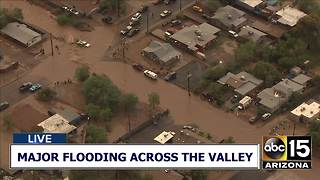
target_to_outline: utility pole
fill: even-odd
[[[179,6],[180,12],[182,9],[182,4],[181,0],[179,0]]]
[[[293,137],[295,135],[296,123],[294,120],[293,131]]]
[[[125,61],[126,55],[126,51],[128,48],[126,43],[126,39],[125,36],[122,40],[121,45],[122,56],[122,60]]]
[[[188,86],[187,84],[188,88],[188,95],[191,96],[190,83],[190,78],[193,76],[189,73],[191,72],[188,72],[187,78],[187,82]]]
[[[146,13],[147,15],[146,23],[147,27],[147,33],[149,33],[149,13],[148,9]]]
[[[53,57],[54,55],[53,48],[53,44],[52,35],[50,32],[50,36],[51,46],[51,51]]]
[[[118,17],[120,17],[120,0],[117,0],[117,9]]]

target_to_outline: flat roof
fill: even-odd
[[[241,2],[248,5],[253,8],[257,6],[263,2],[262,0],[240,0]]]
[[[291,113],[297,116],[304,116],[308,118],[312,118],[318,115],[319,115],[320,111],[320,104],[316,102],[312,102],[311,104],[303,103],[295,109],[291,111]]]
[[[175,132],[168,131],[167,133],[167,131],[163,131],[163,132],[153,139],[156,141],[160,143],[160,144],[164,144],[174,137],[175,133]]]
[[[291,6],[287,6],[277,12],[276,14],[281,17],[280,18],[279,20],[278,18],[278,22],[283,24],[291,26],[291,27],[296,25],[300,19],[307,15],[303,12],[295,8],[289,7]]]
[[[239,36],[255,42],[259,41],[261,37],[263,37],[267,35],[267,34],[254,28],[250,26],[243,26],[241,29],[240,33],[239,31]]]
[[[291,80],[299,84],[304,85],[305,84],[312,79],[312,78],[304,74],[300,74],[298,75]]]
[[[45,130],[42,132],[59,133],[69,133],[73,131],[76,127],[72,125],[69,124],[69,121],[64,118],[60,115],[59,114],[55,114],[37,125]]]

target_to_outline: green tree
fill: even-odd
[[[204,170],[192,170],[191,172],[191,176],[192,180],[206,180],[208,175],[208,171]]]
[[[101,117],[100,111],[100,107],[94,104],[90,103],[86,105],[86,111],[91,118],[96,119],[99,117]]]
[[[7,131],[12,130],[15,126],[15,125],[11,117],[7,115],[5,115],[3,119],[3,126]]]
[[[274,83],[275,82],[281,79],[281,74],[272,64],[265,62],[260,62],[262,61],[258,62],[252,71],[253,75],[265,81],[266,86],[269,87],[273,85]]]
[[[125,111],[128,112],[129,112],[134,109],[137,104],[139,100],[137,96],[131,93],[128,94],[124,94],[121,99],[121,102]]]
[[[91,125],[87,128],[86,133],[86,143],[106,143],[107,141],[107,137],[106,130],[102,128],[97,127],[93,125]]]
[[[246,64],[255,60],[256,48],[256,43],[251,41],[249,41],[245,43],[240,45],[238,49],[236,49],[235,54],[235,59],[238,65],[241,66],[242,66]]]
[[[37,99],[41,101],[47,102],[52,100],[56,97],[57,93],[55,91],[48,87],[47,87],[45,88],[44,88],[39,91],[38,91],[37,95]]]
[[[90,75],[89,67],[87,66],[80,66],[82,67],[78,67],[75,72],[75,76],[78,81],[82,82],[88,79]]]
[[[311,14],[315,14],[313,15],[318,14],[319,16],[320,12],[320,6],[318,0],[299,0],[298,3],[298,5],[299,9],[300,9],[306,13]]]
[[[64,25],[70,24],[72,21],[72,17],[69,15],[65,13],[61,14],[59,14],[56,18],[58,24],[63,26]]]
[[[101,110],[99,115],[101,120],[108,121],[110,121],[112,118],[113,114],[110,108],[106,108]]]
[[[2,28],[6,26],[10,21],[8,16],[7,13],[7,11],[9,10],[0,8],[0,28]]]
[[[233,137],[231,136],[229,136],[224,142],[224,143],[231,144],[235,143],[235,141]]]
[[[210,68],[205,72],[204,77],[204,79],[212,81],[216,81],[226,74],[227,72],[227,71],[224,66],[215,66]]]
[[[309,129],[309,134],[312,138],[312,145],[314,149],[316,149],[320,147],[320,122],[318,121],[314,121],[310,124]]]
[[[160,103],[160,98],[158,94],[159,93],[153,92],[149,94],[148,95],[148,99],[149,105],[152,111],[153,113],[157,107]]]
[[[120,100],[120,96],[121,94],[119,90],[112,82],[108,77],[99,75],[93,75],[95,76],[91,76],[84,82],[83,87],[83,92],[87,103],[91,103],[96,105],[103,109],[108,107],[109,108],[113,111],[117,108]]]
[[[23,18],[23,14],[22,9],[18,8],[14,8],[10,13],[10,17],[11,16],[20,20],[23,20],[24,16]]]

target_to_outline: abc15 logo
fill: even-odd
[[[293,160],[306,161],[311,160],[312,149],[311,144],[312,144],[311,140],[311,136],[265,136],[263,137],[262,148],[262,160],[265,161],[285,161],[289,160],[289,161]]]

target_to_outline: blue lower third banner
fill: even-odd
[[[10,167],[17,169],[99,169],[103,168],[108,169],[163,169],[167,168],[182,169],[260,169],[260,153],[258,144],[203,144],[187,145],[183,144],[175,145],[171,144],[165,145],[149,144],[151,145],[113,144],[38,144],[12,144],[10,147]]]
[[[13,143],[16,144],[52,144],[56,143],[58,144],[63,143],[67,143],[67,135],[62,133],[14,133],[13,136]]]

